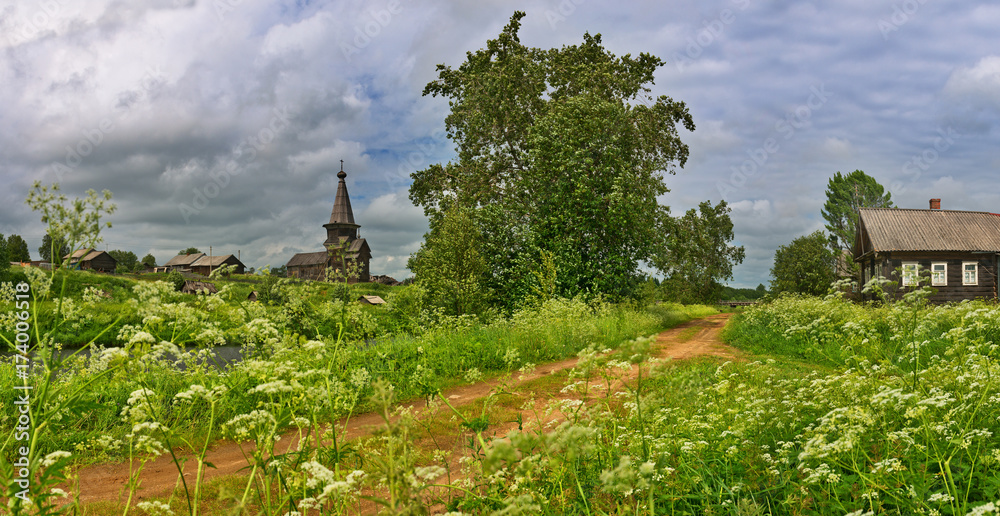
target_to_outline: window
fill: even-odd
[[[918,270],[918,264],[915,262],[902,262],[902,272],[903,286],[917,286]]]
[[[931,282],[933,286],[943,286],[947,285],[947,264],[943,262],[937,262],[931,264]]]
[[[978,285],[978,262],[963,262],[963,285]]]

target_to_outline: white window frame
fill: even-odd
[[[963,264],[962,273],[963,285],[978,285],[978,267],[979,263],[976,261],[964,261]],[[966,269],[968,265],[973,265],[973,281],[969,282],[967,279],[967,269]]]
[[[931,282],[932,286],[947,286],[947,262],[932,262],[931,267]],[[943,266],[943,270],[940,271],[941,275],[941,279],[939,281],[935,268],[938,266]]]
[[[917,286],[918,280],[919,266],[918,262],[902,262],[901,266],[902,270],[902,284],[904,287],[913,286]],[[912,270],[907,271],[908,266],[912,266]]]

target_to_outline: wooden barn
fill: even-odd
[[[234,255],[231,254],[219,256],[210,256],[203,254],[198,259],[190,264],[190,269],[192,273],[208,276],[213,271],[224,265],[231,265],[235,266],[234,274],[244,274],[246,269],[244,264]]]
[[[324,280],[327,267],[343,271],[357,268],[357,277],[347,278],[350,283],[370,281],[369,265],[372,254],[366,239],[359,237],[358,231],[361,226],[355,223],[346,184],[347,175],[342,169],[337,175],[339,182],[333,208],[329,222],[323,225],[327,232],[327,237],[323,245],[327,249],[323,251],[295,254],[286,265],[289,277],[317,280]]]
[[[986,212],[940,210],[940,199],[930,199],[930,210],[908,209],[864,208],[859,210],[856,263],[860,265],[863,284],[878,276],[897,281],[900,287],[895,295],[899,295],[917,286],[917,276],[929,276],[930,285],[938,291],[930,300],[934,302],[958,301],[979,298],[993,300],[998,299],[998,258],[1000,254],[1000,215]]]
[[[63,257],[64,262],[68,260],[68,264],[71,268],[75,268],[83,270],[92,270],[102,272],[114,272],[117,266],[117,261],[108,252],[95,250],[91,248],[84,248],[76,251]]]

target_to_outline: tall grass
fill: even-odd
[[[118,347],[95,347],[89,356],[77,354],[64,361],[52,354],[62,333],[121,303],[84,288],[79,298],[51,296],[47,288],[35,301],[40,369],[27,380],[52,396],[40,399],[37,416],[46,421],[32,440],[35,457],[57,454],[50,465],[36,460],[35,471],[61,471],[71,454],[78,461],[137,459],[126,484],[128,512],[143,464],[156,455],[194,455],[195,478],[183,478],[184,505],[191,514],[200,507],[207,444],[223,436],[256,444],[247,459],[252,471],[241,494],[231,500],[234,507],[259,506],[268,514],[302,504],[332,509],[356,499],[361,475],[352,473],[357,457],[329,423],[360,411],[389,409],[390,401],[432,397],[447,385],[575,355],[585,348],[610,349],[631,338],[656,331],[713,309],[672,306],[649,310],[557,298],[506,319],[484,322],[472,317],[443,317],[439,314],[401,313],[420,329],[409,335],[385,335],[369,340],[347,340],[344,324],[380,307],[361,308],[323,297],[320,285],[306,285],[283,307],[269,307],[240,301],[244,292],[226,287],[220,296],[190,298],[176,293],[166,283],[136,282],[124,304],[133,311],[113,328]],[[236,338],[243,344],[245,360],[222,372],[205,364],[210,344]],[[0,364],[0,409],[14,407],[14,386],[22,382],[11,360]],[[291,430],[305,437],[294,456],[276,452],[274,438]],[[354,498],[337,499],[314,490],[318,478],[345,488]],[[339,330],[324,336],[319,325],[301,326],[314,313]],[[0,415],[0,430],[12,436],[15,423],[8,409]],[[2,449],[5,468],[12,464],[15,449],[9,439]],[[1,470],[10,497],[14,470]],[[395,476],[400,467],[417,467],[405,460],[387,469]],[[192,342],[203,346],[189,350],[177,345]],[[48,500],[35,508],[57,507]],[[49,318],[42,314],[56,306]]]
[[[734,363],[711,358],[652,366],[652,375],[644,384],[633,384],[623,397],[597,394],[567,413],[567,422],[550,432],[541,428],[514,432],[492,445],[470,481],[476,495],[463,498],[455,506],[474,513],[517,509],[538,514],[927,514],[976,515],[997,513],[1000,496],[1000,372],[995,341],[1000,324],[1000,307],[978,301],[946,306],[927,306],[918,299],[879,308],[854,305],[838,298],[786,297],[735,316],[725,334],[732,342],[761,357]],[[592,356],[566,389],[581,388],[578,378],[619,377],[624,363],[614,356]]]

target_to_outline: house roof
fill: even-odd
[[[360,251],[366,244],[366,239],[362,238],[357,238],[351,242],[347,249],[347,253],[356,253]]]
[[[387,303],[379,296],[373,295],[363,295],[358,298],[358,302],[359,301],[370,304],[383,304]]]
[[[89,261],[105,253],[105,251],[100,251],[89,248],[84,248],[76,251],[63,257],[64,260],[69,259],[71,264],[72,263]]]
[[[74,252],[63,257],[63,259],[78,259],[90,253],[94,249],[90,248],[85,248],[74,251]]]
[[[984,212],[926,209],[860,208],[859,213],[859,230],[863,239],[866,235],[871,245],[865,245],[864,252],[923,251],[1000,252],[1000,215]]]
[[[301,253],[297,253],[287,262],[286,267],[302,266],[325,265],[328,259],[328,251],[319,251],[321,252]]]
[[[243,264],[232,254],[217,256],[210,256],[202,254],[200,258],[190,264],[192,266],[206,266],[217,267],[222,265],[231,259],[237,263]]]
[[[187,266],[198,260],[200,258],[206,254],[202,253],[193,253],[195,254],[183,255],[178,255],[169,260],[164,266]]]

